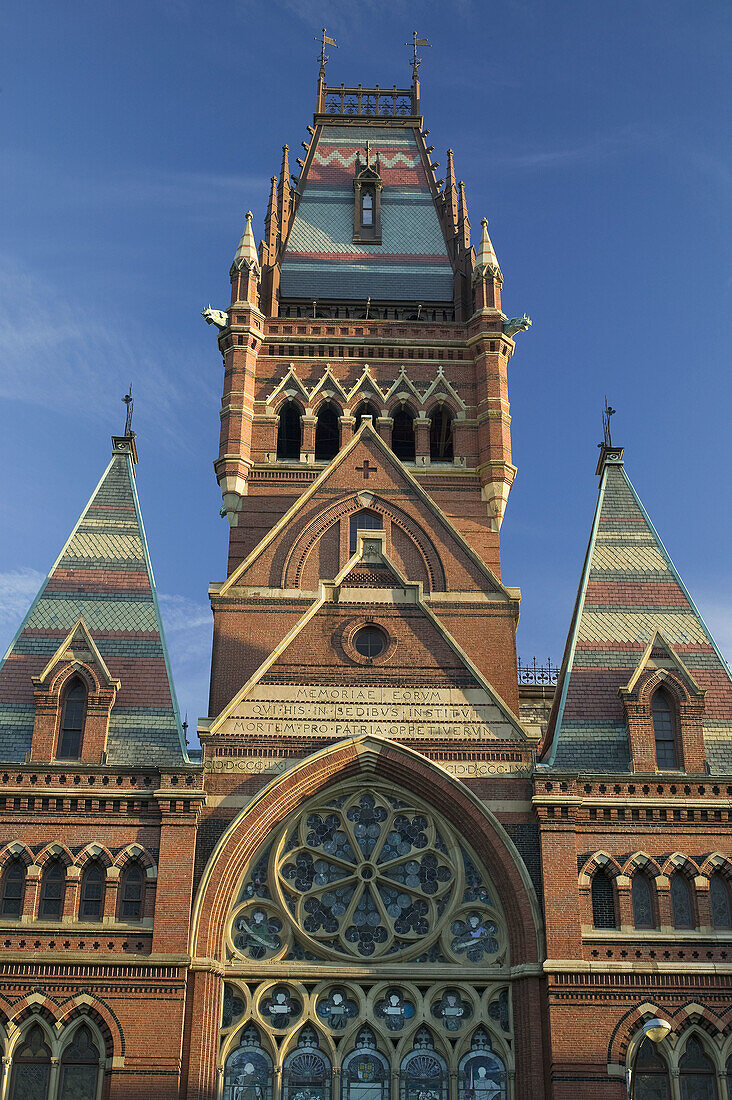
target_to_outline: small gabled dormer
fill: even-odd
[[[366,163],[361,160],[359,151],[356,153],[354,187],[354,230],[353,239],[354,243],[362,243],[381,244],[381,192],[383,185],[380,174],[380,163],[378,151],[375,156],[375,161],[372,165],[370,142],[366,142]]]

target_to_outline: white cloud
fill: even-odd
[[[194,741],[197,718],[207,715],[213,621],[210,606],[177,594],[159,594],[166,640],[170,656],[176,692],[183,716],[187,713],[190,721],[189,739]]]

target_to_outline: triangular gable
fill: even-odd
[[[680,657],[664,637],[661,631],[657,630],[641,657],[632,676],[628,682],[620,688],[621,693],[629,695],[633,694],[640,680],[645,674],[658,672],[665,673],[672,672],[676,674],[684,685],[691,696],[702,696],[706,693],[698,684]]]
[[[408,494],[415,497],[429,512],[432,520],[438,524],[448,545],[454,544],[456,553],[469,560],[470,565],[481,577],[490,591],[504,597],[507,602],[515,604],[516,598],[502,584],[489,567],[454,527],[436,503],[378,435],[368,422],[364,421],[353,437],[257,545],[244,561],[240,563],[218,590],[218,594],[223,596],[235,585],[243,583],[247,573],[257,561],[288,529],[293,528],[298,517],[306,512],[315,496],[323,490],[331,489],[343,479],[341,490],[344,496],[354,494],[354,486],[359,485],[359,479],[351,472],[351,467],[365,460],[385,463],[394,479],[403,485]],[[363,489],[371,489],[373,483],[363,476]]]
[[[43,675],[65,641],[83,619],[84,628],[110,678],[122,684],[111,715],[107,747],[107,762],[117,764],[176,764],[187,760],[152,570],[135,484],[132,439],[117,437],[112,458],[11,643],[0,667],[0,760],[23,760],[30,746],[34,719],[33,678]]]
[[[730,671],[625,472],[620,451],[612,451],[603,456],[598,501],[543,754],[545,762],[559,767],[592,770],[624,770],[629,765],[629,749],[620,689],[631,681],[646,650],[660,635],[700,690],[707,691],[704,724],[705,751],[713,772],[732,768],[732,679]]]
[[[83,664],[94,669],[98,676],[101,684],[116,690],[120,688],[120,681],[113,678],[82,618],[80,618],[56,651],[40,675],[32,677],[36,687],[44,686],[51,677],[54,669],[67,664],[77,667]]]
[[[468,724],[475,727],[475,736],[525,740],[526,735],[516,716],[422,598],[421,584],[409,582],[386,553],[384,533],[379,531],[359,532],[357,550],[332,582],[320,582],[318,598],[215,719],[199,724],[199,733],[212,735],[226,730],[234,720],[244,720],[248,704],[258,704],[278,695],[276,680],[276,666],[294,662],[298,669],[296,680],[304,692],[318,687],[317,678],[310,684],[306,681],[304,662],[297,657],[298,644],[312,649],[312,639],[317,636],[316,621],[318,616],[335,618],[345,612],[350,617],[349,600],[361,610],[368,601],[362,588],[349,590],[349,582],[363,565],[371,568],[382,566],[399,582],[403,596],[392,603],[392,607],[411,608],[422,622],[426,621],[435,638],[439,639],[442,655],[432,679],[433,694],[443,690],[450,694],[449,706],[466,708],[471,713]],[[435,722],[434,699],[420,719],[417,706],[410,705],[411,724],[415,729]],[[358,669],[359,686],[367,687],[372,676],[370,668]],[[463,674],[451,683],[447,673],[444,685],[439,679],[441,670],[451,668]],[[332,654],[324,652],[323,668],[327,667],[331,684],[333,671]],[[401,676],[392,686],[404,697],[404,682]],[[410,651],[410,667],[419,666],[419,659]],[[380,690],[390,691],[389,683],[381,683]],[[289,672],[286,678],[290,682],[293,675]],[[380,606],[376,596],[374,607]],[[394,725],[402,725],[397,718]]]

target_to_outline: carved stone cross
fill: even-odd
[[[374,466],[370,465],[369,460],[365,459],[362,465],[356,468],[356,470],[363,473],[364,480],[368,480],[370,473],[376,473],[378,468]]]

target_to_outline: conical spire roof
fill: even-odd
[[[703,725],[705,755],[713,774],[732,770],[732,678],[727,665],[624,470],[621,450],[603,451],[598,502],[543,755],[544,763],[575,770],[616,771],[629,768],[629,750],[625,717],[619,692],[631,679],[644,653],[659,634],[672,649],[701,691],[706,691]]]
[[[49,573],[0,665],[0,760],[23,762],[31,744],[35,710],[32,677],[40,675],[74,627],[81,621],[113,679],[121,681],[111,716],[107,744],[107,763],[117,765],[175,766],[187,760],[152,569],[135,485],[132,436],[116,438],[113,456],[85,509]]]
[[[482,232],[476,259],[475,272],[481,276],[486,272],[492,275],[500,272],[500,268],[496,254],[490,237],[488,231],[488,220],[484,217],[481,222],[482,228]]]
[[[241,268],[244,266],[250,267],[258,267],[259,263],[257,250],[252,228],[252,220],[253,216],[250,210],[246,215],[246,225],[235,254],[234,263],[236,267]]]

